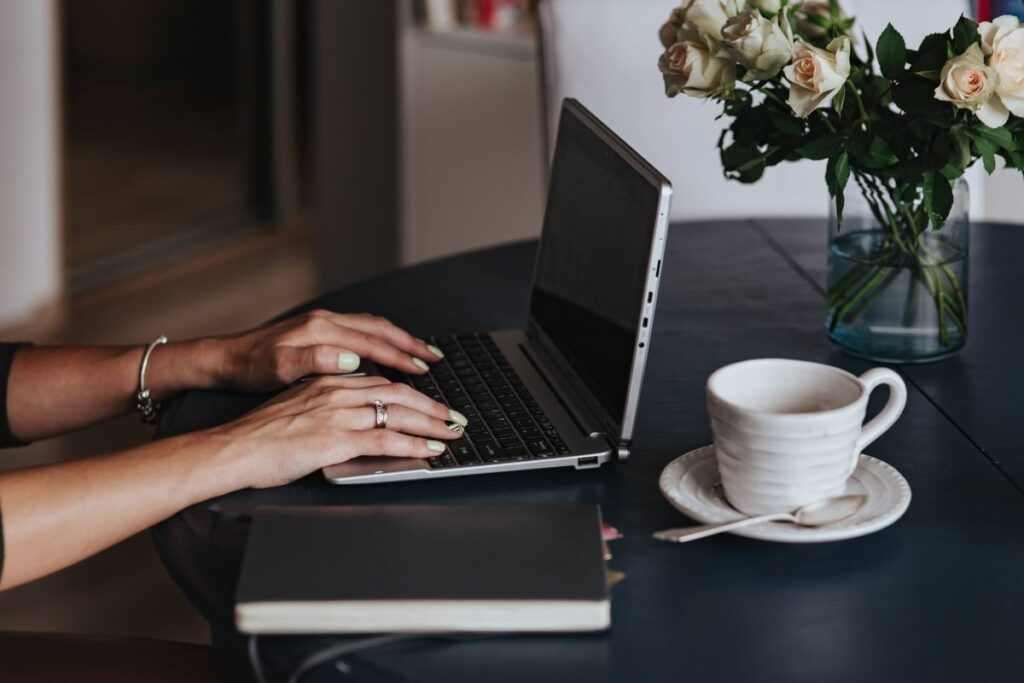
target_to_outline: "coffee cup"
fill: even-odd
[[[897,373],[887,368],[873,368],[858,377],[836,367],[810,362],[782,359],[757,359],[732,364],[715,371],[707,381],[707,398],[717,462],[725,495],[731,505],[748,516],[788,511],[842,494],[863,450],[896,422],[904,408],[907,396],[905,384]],[[864,424],[869,396],[876,387],[885,384],[891,389],[888,403],[872,420]]]

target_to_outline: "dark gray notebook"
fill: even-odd
[[[599,507],[591,505],[535,505],[527,506],[372,506],[350,507],[265,507],[257,510],[250,533],[236,597],[236,626],[249,633],[310,633],[574,631],[602,630],[610,625],[610,609],[603,556]]]

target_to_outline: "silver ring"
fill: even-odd
[[[375,412],[375,428],[379,429],[383,429],[387,427],[388,419],[388,407],[381,399],[375,399],[373,405]]]

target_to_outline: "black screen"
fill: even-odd
[[[537,269],[531,300],[531,316],[613,418],[619,420],[623,416],[638,325],[644,299],[647,269],[660,199],[660,187],[646,178],[570,110],[562,109]]]

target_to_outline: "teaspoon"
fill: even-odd
[[[739,520],[728,522],[662,530],[654,533],[653,538],[664,541],[682,543],[745,527],[772,521],[784,521],[807,527],[819,527],[838,522],[853,515],[866,503],[867,495],[847,495],[827,499],[804,506],[790,513],[776,513],[744,518]]]

